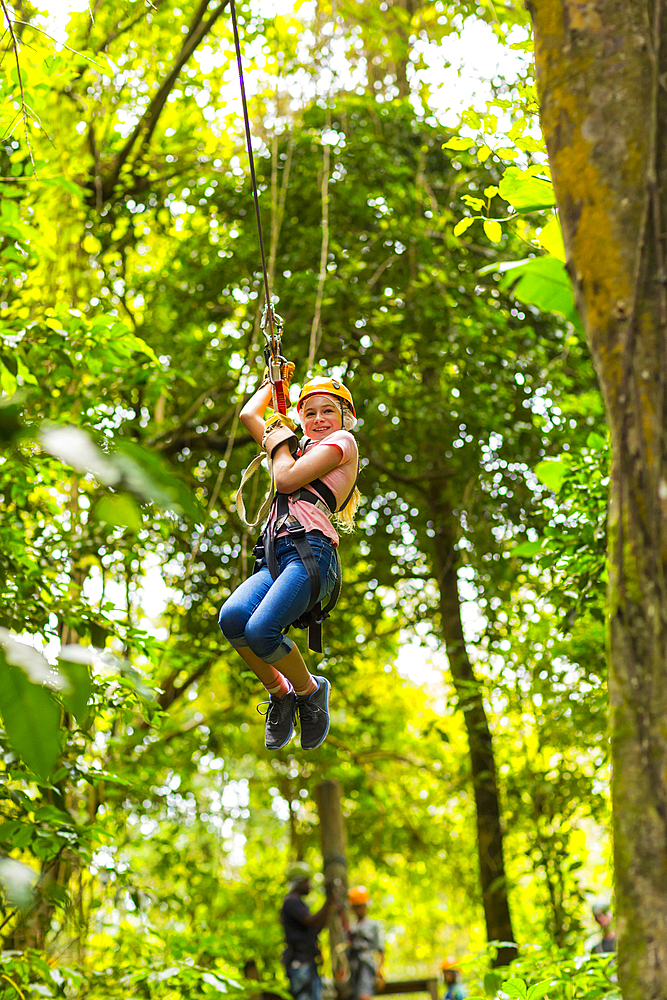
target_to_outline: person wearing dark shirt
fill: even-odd
[[[288,867],[287,874],[290,890],[283,902],[281,913],[281,922],[284,930],[286,946],[282,957],[289,983],[290,994],[297,1000],[321,1000],[321,980],[318,968],[320,953],[318,942],[319,933],[326,923],[334,901],[332,889],[328,888],[324,905],[316,913],[312,913],[303,898],[310,893],[312,870],[306,862],[295,862]]]
[[[595,945],[591,948],[591,954],[599,954],[612,953],[616,951],[616,936],[613,927],[613,915],[610,903],[606,901],[598,901],[593,904],[592,909],[593,916],[601,930],[603,931],[603,935]]]

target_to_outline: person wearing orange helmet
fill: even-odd
[[[347,951],[350,973],[351,1000],[371,1000],[375,992],[378,979],[382,980],[382,971],[385,955],[384,935],[381,924],[377,921],[368,917],[367,912],[370,899],[368,890],[363,886],[355,886],[348,891],[348,902],[356,918],[356,923],[348,925],[348,946]]]
[[[460,971],[453,958],[450,957],[443,960],[441,964],[446,991],[444,996],[444,1000],[465,1000],[466,992],[460,981]]]
[[[257,559],[254,572],[224,603],[218,620],[223,634],[268,691],[269,701],[266,716],[265,744],[268,749],[284,748],[293,735],[297,715],[300,723],[302,748],[309,751],[320,746],[328,734],[330,683],[326,677],[310,674],[295,642],[285,634],[291,625],[318,625],[329,613],[341,586],[337,550],[340,538],[331,520],[335,513],[339,527],[352,531],[357,503],[358,449],[351,430],[357,420],[350,391],[336,377],[322,376],[304,384],[296,406],[305,436],[300,444],[292,429],[274,415],[267,423],[263,417],[272,400],[271,383],[266,379],[239,413],[242,424],[269,455],[276,492],[267,525],[254,551]],[[285,371],[283,378],[287,383],[292,371]]]

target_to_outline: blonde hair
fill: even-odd
[[[350,532],[354,531],[356,527],[355,522],[356,513],[361,501],[361,495],[356,485],[352,494],[346,505],[339,511],[335,514],[334,519],[337,527],[344,532]],[[342,429],[350,432],[357,422],[348,403],[344,402],[342,406]]]
[[[342,429],[350,431],[354,428],[357,422],[355,417],[352,412],[347,403],[345,403],[343,408],[342,417]]]
[[[361,495],[356,485],[352,494],[346,505],[334,515],[333,519],[340,530],[344,532],[351,532],[355,530],[355,520],[356,512],[361,501]]]

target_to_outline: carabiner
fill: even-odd
[[[282,317],[276,313],[275,309],[272,303],[265,303],[262,314],[260,325],[265,337],[266,343],[270,347],[272,355],[277,355],[281,353],[281,342],[284,323]]]

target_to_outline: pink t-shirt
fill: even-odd
[[[339,505],[346,500],[357,478],[358,464],[358,450],[355,438],[349,431],[338,430],[317,442],[309,441],[304,453],[316,447],[334,447],[340,451],[341,457],[338,466],[319,478],[334,494]],[[308,531],[317,530],[323,533],[337,548],[339,540],[338,535],[328,517],[313,504],[303,501],[294,502],[289,497],[288,502],[289,510]],[[287,533],[281,531],[278,537]],[[274,514],[270,520],[274,521]]]

